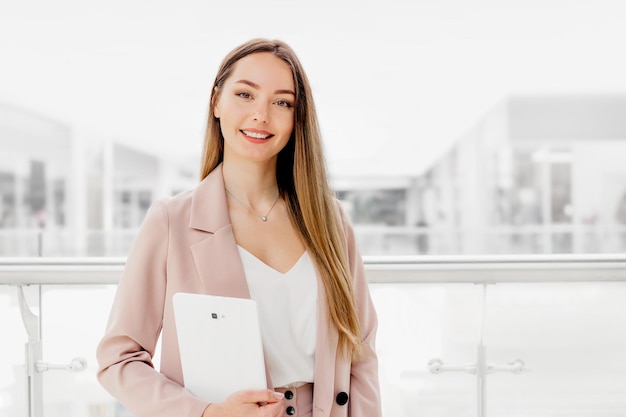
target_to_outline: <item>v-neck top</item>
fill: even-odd
[[[288,272],[282,273],[274,269],[243,248],[238,246],[251,297],[257,304],[265,357],[274,387],[294,387],[314,381],[314,370],[317,324],[317,279],[315,267],[306,251]]]

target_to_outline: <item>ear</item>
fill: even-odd
[[[212,102],[214,117],[218,119],[220,118],[219,109],[219,92],[216,86],[214,89],[213,104]]]

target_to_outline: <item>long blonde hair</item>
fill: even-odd
[[[285,201],[290,218],[311,254],[320,273],[328,302],[328,316],[339,332],[339,344],[341,352],[354,357],[359,357],[361,353],[361,332],[355,297],[352,284],[343,226],[327,176],[320,132],[309,81],[294,51],[283,42],[276,40],[254,39],[236,48],[225,57],[219,69],[212,90],[202,160],[201,179],[203,179],[223,161],[224,139],[221,132],[219,119],[215,117],[213,109],[224,83],[232,73],[235,64],[242,58],[253,53],[270,52],[288,64],[292,71],[296,92],[294,129],[287,145],[278,155],[276,172],[279,190]]]

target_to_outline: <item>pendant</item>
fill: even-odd
[[[266,216],[262,216],[261,219],[264,223],[265,222],[267,221],[267,217]]]

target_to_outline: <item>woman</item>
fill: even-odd
[[[98,347],[99,377],[100,383],[137,416],[185,416],[220,417],[255,416],[378,417],[381,413],[375,348],[376,318],[351,226],[328,186],[319,130],[309,82],[294,52],[284,42],[256,39],[239,46],[224,59],[216,77],[210,103],[200,184],[193,190],[152,204],[130,252],[118,289],[105,335]],[[191,292],[254,299],[258,303],[270,390],[236,392],[222,403],[207,404],[184,389],[172,309],[172,296],[177,292]],[[153,370],[152,359],[159,334],[162,338],[161,370]]]

